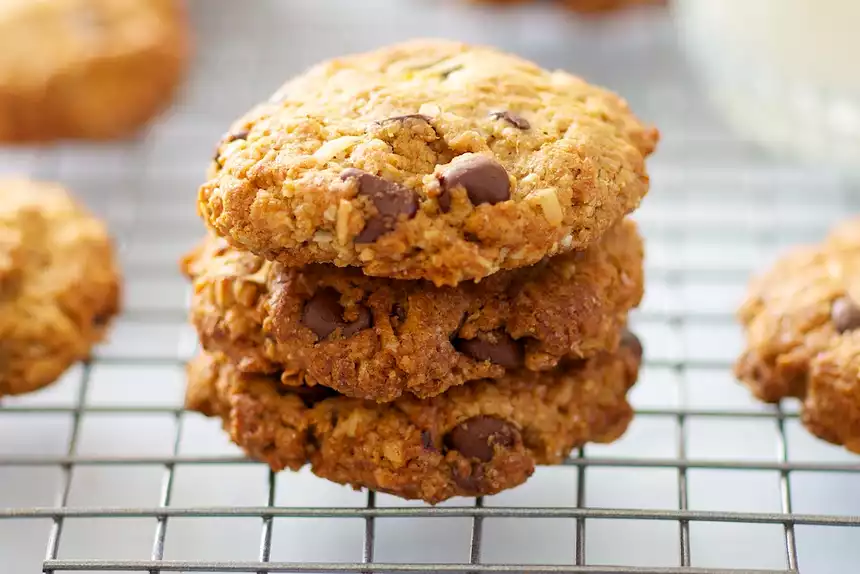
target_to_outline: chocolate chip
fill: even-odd
[[[629,330],[624,329],[620,342],[621,346],[630,350],[636,355],[637,359],[641,360],[643,353],[643,347],[639,338]]]
[[[360,331],[368,328],[372,326],[372,316],[370,310],[363,306],[359,306],[357,309],[358,317],[353,322],[346,324],[342,324],[342,335],[345,337],[350,337]]]
[[[410,114],[390,117],[376,122],[377,124],[382,125],[389,122],[402,121],[410,119],[416,119],[420,120],[429,124],[432,118],[424,114],[419,114]]]
[[[421,438],[423,449],[431,451],[436,451],[436,449],[432,434],[429,430],[421,430]]]
[[[510,199],[510,184],[507,173],[503,167],[493,159],[478,155],[474,155],[464,159],[453,162],[439,177],[443,192],[438,199],[440,207],[444,212],[450,209],[450,191],[457,187],[464,187],[473,206],[485,203],[494,204]]]
[[[341,180],[356,179],[359,187],[358,194],[370,198],[378,213],[366,222],[364,229],[355,238],[355,243],[371,243],[384,234],[394,229],[401,215],[405,215],[411,219],[417,213],[418,205],[418,199],[414,191],[404,186],[354,168],[348,168],[341,173]]]
[[[466,420],[455,427],[447,434],[445,441],[446,445],[449,449],[458,451],[467,458],[475,458],[484,462],[491,461],[495,453],[494,446],[507,447],[513,446],[516,441],[516,430],[510,423],[491,416],[479,415]]]
[[[316,293],[304,306],[301,322],[310,329],[321,339],[325,338],[340,327],[344,337],[349,337],[362,330],[372,326],[372,317],[369,310],[363,307],[358,307],[359,316],[355,321],[348,323],[343,320],[343,314],[344,310],[339,301],[339,294],[335,289],[325,288]]]
[[[453,344],[458,351],[480,361],[489,361],[507,368],[517,368],[522,366],[524,361],[524,352],[522,344],[503,333],[492,333],[487,338],[456,339]]]
[[[847,331],[852,331],[860,327],[860,309],[848,296],[844,296],[832,302],[831,313],[831,318],[835,328],[839,333],[843,333]]]
[[[502,111],[496,111],[489,114],[493,119],[503,119],[515,127],[521,130],[527,130],[531,127],[529,122],[524,118],[506,110]]]

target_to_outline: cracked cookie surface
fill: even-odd
[[[123,136],[135,130],[168,103],[184,69],[188,48],[184,9],[180,0],[4,0],[0,17],[0,141],[14,142],[47,141],[57,139],[103,139]]]
[[[747,299],[740,308],[738,316],[746,331],[747,347],[736,364],[735,372],[757,397],[768,402],[776,402],[785,397],[796,397],[802,400],[802,423],[816,436],[860,454],[860,219],[853,219],[837,227],[821,245],[797,248],[780,259],[772,269],[752,282]]]
[[[531,265],[552,254],[584,249],[636,208],[649,187],[643,159],[656,147],[657,131],[640,123],[620,97],[562,71],[549,72],[523,59],[488,48],[447,41],[426,40],[406,43],[324,62],[284,85],[272,98],[236,122],[220,144],[207,181],[199,191],[199,210],[209,226],[237,247],[293,267],[319,262],[362,267],[366,274],[404,279],[426,279],[443,286],[488,276],[500,270]]]
[[[302,370],[305,383],[325,385],[352,397],[388,402],[407,392],[426,398],[471,380],[502,377],[510,369],[548,370],[564,359],[578,359],[616,349],[630,309],[639,303],[643,290],[643,247],[634,222],[623,221],[588,250],[556,256],[529,268],[499,272],[477,284],[469,282],[454,287],[436,287],[430,282],[367,277],[357,268],[341,268],[320,264],[291,269],[234,248],[221,239],[210,237],[184,260],[184,272],[193,279],[192,318],[205,350],[223,352],[244,372],[288,371],[290,381]]]
[[[642,351],[633,337],[615,354],[603,354],[589,360],[546,373],[519,371],[496,381],[476,381],[423,401],[407,395],[392,403],[382,404],[339,396],[322,387],[296,387],[283,384],[279,377],[242,374],[224,360],[205,353],[190,363],[186,407],[221,419],[232,440],[251,457],[267,463],[275,470],[298,469],[309,462],[314,473],[331,481],[436,503],[452,497],[489,495],[522,484],[533,472],[536,464],[560,464],[573,449],[587,442],[610,442],[622,435],[633,415],[625,396],[636,379]]]
[[[76,204],[65,190],[55,185],[21,180],[0,180],[0,396],[29,392],[53,382],[73,363],[88,356],[92,346],[100,340],[119,305],[119,273],[115,264],[113,248],[104,225]]]

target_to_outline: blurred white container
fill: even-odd
[[[836,168],[860,176],[860,0],[674,0],[674,12],[682,41],[690,55],[691,62],[704,81],[705,87],[730,124],[743,136],[808,162]]]

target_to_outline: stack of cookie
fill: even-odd
[[[456,495],[488,495],[524,482],[538,464],[561,463],[577,445],[620,437],[633,414],[625,398],[637,375],[642,347],[626,329],[627,315],[643,296],[642,244],[634,223],[624,220],[649,190],[643,159],[654,149],[658,133],[638,122],[621,99],[564,72],[549,72],[521,59],[486,48],[444,41],[417,41],[320,64],[288,83],[270,99],[239,120],[220,144],[208,181],[200,188],[200,212],[212,233],[182,264],[193,283],[192,319],[206,351],[189,365],[188,407],[220,418],[236,444],[277,470],[311,464],[315,474],[335,481],[435,503]]]

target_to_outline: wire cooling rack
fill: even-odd
[[[860,459],[808,436],[799,423],[795,403],[773,407],[756,404],[732,378],[729,369],[742,343],[732,316],[751,271],[765,266],[788,245],[819,239],[831,223],[857,210],[857,196],[834,175],[770,160],[751,146],[731,138],[697,95],[676,47],[669,17],[662,12],[636,12],[606,20],[581,20],[560,14],[547,4],[492,11],[444,1],[243,2],[197,0],[191,11],[198,38],[197,62],[176,107],[142,138],[121,144],[9,150],[0,152],[0,169],[63,181],[113,226],[127,277],[126,311],[92,361],[71,370],[57,385],[35,395],[5,400],[0,409],[0,572],[74,571],[157,572],[652,572],[850,572],[860,563]],[[213,420],[182,411],[183,363],[195,352],[195,337],[185,323],[186,286],[177,273],[176,260],[203,232],[194,210],[195,190],[214,145],[229,121],[296,71],[321,58],[411,36],[447,36],[500,45],[551,66],[573,70],[622,92],[641,115],[659,124],[665,136],[652,165],[653,190],[637,217],[648,240],[648,294],[633,322],[646,347],[647,361],[632,398],[638,414],[625,437],[613,445],[588,445],[560,467],[541,468],[526,485],[493,497],[452,500],[435,508],[329,484],[305,472],[274,475],[262,465],[245,460]]]

